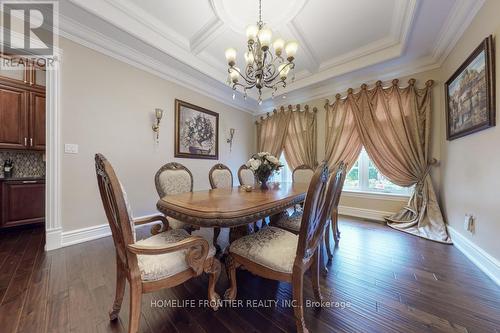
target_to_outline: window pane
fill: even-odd
[[[285,166],[279,171],[280,172],[273,174],[275,175],[271,177],[270,181],[277,182],[292,182],[292,171],[289,166],[284,155],[284,153],[282,153],[279,159],[281,164]]]
[[[345,183],[344,184],[344,188],[349,189],[358,189],[360,188],[359,167],[360,163],[358,157],[358,159],[349,172],[346,177]]]
[[[389,181],[385,176],[380,173],[371,160],[369,160],[368,169],[368,178],[369,182],[368,186],[370,191],[390,193],[405,194],[409,194],[409,188],[401,187]]]

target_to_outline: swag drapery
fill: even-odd
[[[380,80],[373,89],[369,90],[365,84],[361,86],[360,92],[355,93],[350,88],[346,98],[342,100],[338,94],[334,103],[325,105],[327,113],[327,128],[326,157],[331,166],[343,160],[350,168],[356,160],[363,145],[371,159],[380,172],[395,184],[406,187],[414,186],[414,191],[405,207],[399,212],[386,218],[388,225],[393,228],[425,238],[444,243],[451,243],[437,200],[429,172],[436,160],[429,156],[431,119],[431,101],[432,81],[428,81],[424,89],[415,88],[415,79],[410,79],[408,87],[400,88],[398,80],[393,80],[391,87],[383,88]]]
[[[291,168],[294,169],[301,165],[307,165],[314,168],[317,164],[317,122],[316,117],[317,109],[310,110],[308,105],[304,106],[303,111],[298,104],[295,109],[290,105],[286,111],[283,106],[279,110],[274,110],[272,114],[265,118],[261,116],[261,121],[257,123],[257,146],[259,152],[268,152],[277,157],[279,157],[284,150],[285,157]]]

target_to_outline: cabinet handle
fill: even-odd
[[[35,180],[31,180],[29,181],[22,181],[23,184],[34,184],[38,182]]]
[[[25,136],[24,141],[24,146],[27,146],[27,139]]]
[[[30,145],[32,148],[33,144],[33,140],[34,139],[30,138]]]

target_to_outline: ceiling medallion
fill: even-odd
[[[265,24],[262,20],[262,7],[261,0],[259,0],[259,20],[256,25],[251,25],[246,28],[247,44],[247,50],[244,55],[246,64],[243,72],[236,65],[236,50],[233,48],[229,48],[224,52],[229,66],[228,71],[228,83],[235,92],[239,86],[243,91],[246,100],[247,95],[247,91],[255,87],[258,91],[258,100],[260,105],[262,102],[262,89],[267,88],[272,89],[272,97],[279,87],[285,88],[287,83],[287,78],[292,70],[292,83],[294,79],[295,57],[299,44],[295,41],[289,41],[287,44],[282,38],[276,38],[272,44],[274,51],[274,55],[270,49],[272,37],[272,31]],[[286,53],[286,61],[282,55],[284,50]],[[233,100],[235,97],[235,93],[233,93]]]

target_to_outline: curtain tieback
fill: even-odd
[[[424,183],[427,176],[429,175],[431,168],[432,167],[436,165],[437,165],[437,159],[433,158],[429,161],[425,169],[423,174],[420,176],[416,184],[417,187],[421,187]]]

